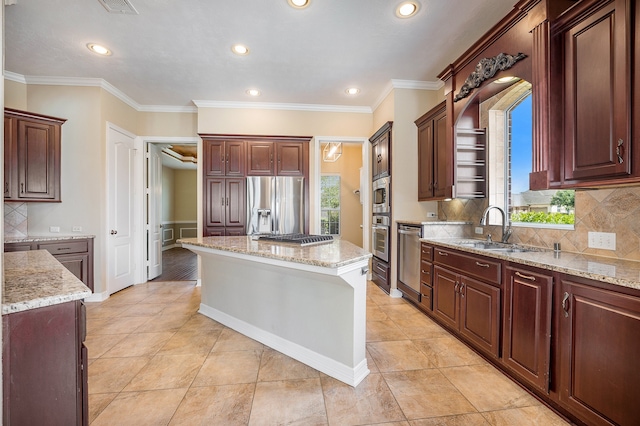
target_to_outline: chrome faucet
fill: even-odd
[[[501,238],[502,243],[507,243],[512,231],[508,223],[505,211],[501,208],[497,206],[493,205],[489,205],[484,211],[481,218],[480,223],[481,226],[487,226],[487,220],[488,214],[491,209],[497,209],[501,213],[502,217],[502,240]]]

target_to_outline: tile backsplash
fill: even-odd
[[[514,227],[510,242],[549,248],[556,242],[560,242],[563,251],[577,252],[640,261],[640,186],[607,189],[587,190],[576,190],[575,203],[575,230],[559,230],[539,228]],[[482,213],[489,203],[486,199],[474,199],[470,200],[454,199],[455,200],[438,202],[438,220],[473,222],[467,229],[465,237],[482,238],[491,233],[498,242],[501,236],[501,226],[484,226],[484,236],[474,234],[474,228],[479,224]],[[616,250],[608,250],[588,248],[588,235],[589,231],[616,233]]]
[[[27,237],[28,231],[27,204],[23,202],[4,202],[4,236],[7,237],[16,238]]]

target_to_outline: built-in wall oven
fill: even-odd
[[[420,302],[420,284],[421,244],[420,239],[422,236],[422,227],[417,225],[403,224],[398,224],[398,249],[397,288],[402,292],[404,296],[418,303]]]
[[[372,232],[372,243],[373,255],[385,262],[389,261],[390,234],[389,217],[382,215],[373,215]]]
[[[391,198],[390,185],[391,187],[390,177],[383,178],[380,178],[373,181],[372,188],[373,192],[372,195],[372,210],[374,214],[389,214],[391,209]]]

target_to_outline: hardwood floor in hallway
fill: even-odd
[[[163,251],[162,256],[162,274],[154,279],[152,280],[155,282],[178,281],[189,281],[197,279],[197,255],[189,250],[179,247],[175,247],[168,250]]]

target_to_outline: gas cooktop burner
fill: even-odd
[[[306,246],[319,244],[333,241],[333,235],[311,235],[307,234],[293,233],[294,234],[262,235],[259,238],[259,240],[297,244],[301,246]]]

